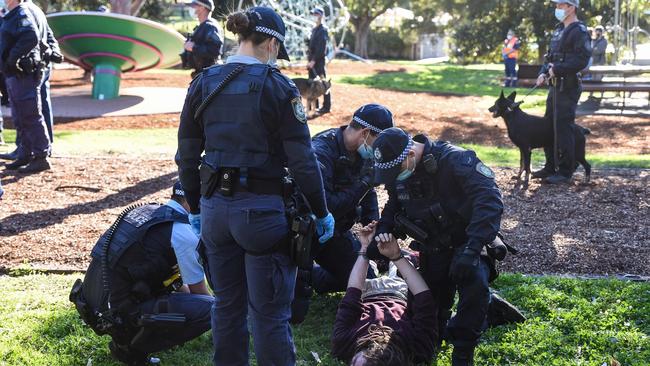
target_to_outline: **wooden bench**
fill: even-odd
[[[648,101],[650,105],[650,82],[645,83],[639,82],[630,83],[622,82],[583,82],[582,86],[582,90],[588,92],[605,92],[609,91],[614,92],[623,92],[623,106],[625,109],[626,101],[626,93],[639,92],[648,92]]]

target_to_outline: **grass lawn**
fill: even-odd
[[[55,155],[89,156],[93,155],[104,156],[129,157],[167,158],[172,159],[176,151],[177,143],[177,128],[161,128],[157,129],[109,130],[72,131],[60,130],[55,131],[55,138],[54,151]],[[519,149],[512,147],[498,147],[463,143],[463,147],[474,150],[485,163],[492,166],[511,167],[519,167]],[[587,159],[593,167],[600,168],[622,167],[631,168],[650,168],[650,154],[641,155],[629,154],[588,154]],[[5,138],[9,145],[0,148],[0,152],[6,152],[13,149],[12,143],[15,139],[15,130],[5,130]],[[533,164],[540,165],[544,162],[543,150],[537,149],[533,154]],[[331,126],[314,124],[309,126],[313,135]],[[132,143],[138,141],[137,145]]]
[[[507,298],[522,309],[529,319],[524,324],[501,327],[487,331],[477,351],[477,365],[609,365],[612,358],[624,365],[650,365],[650,284],[605,280],[582,280],[551,277],[528,277],[520,275],[506,274],[500,277],[494,286]],[[67,298],[70,286],[79,275],[51,275],[34,274],[18,277],[0,276],[0,287],[4,299],[0,304],[0,365],[60,365],[114,365],[107,352],[108,337],[99,337],[83,325]],[[303,325],[293,328],[300,366],[316,364],[311,352],[316,352],[322,361],[321,365],[340,365],[328,355],[329,337],[340,293],[329,296],[319,296],[314,299],[309,317]],[[207,334],[181,347],[158,355],[162,360],[162,365],[211,365],[211,336]],[[437,365],[449,365],[450,348],[444,347]]]

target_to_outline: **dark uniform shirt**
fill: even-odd
[[[302,108],[299,91],[291,80],[280,73],[278,69],[264,65],[270,69],[261,91],[259,106],[261,119],[266,129],[273,137],[269,139],[275,154],[281,158],[309,202],[316,216],[323,217],[327,214],[327,209],[321,176],[311,143],[311,137]],[[195,120],[194,113],[203,100],[203,78],[213,68],[209,68],[193,80],[190,86],[181,115],[178,137],[179,145],[177,160],[180,178],[192,213],[199,212],[200,181],[198,168],[206,140],[201,121]],[[281,179],[282,177],[273,176],[278,169],[251,168],[248,173],[249,178],[260,179]],[[236,65],[242,63],[260,63],[249,57],[236,56],[238,62],[229,62],[228,65]],[[239,131],[242,138],[246,138],[248,131]],[[217,65],[216,68],[228,66]]]
[[[372,189],[368,190],[367,186],[360,181],[360,174],[364,161],[357,152],[350,153],[346,150],[343,138],[343,133],[347,125],[339,128],[330,129],[320,133],[313,138],[313,144],[320,167],[327,199],[327,205],[336,222],[335,233],[341,233],[348,231],[358,220],[364,225],[368,225],[371,221],[379,219],[377,197],[376,192]]]
[[[208,18],[207,20],[197,26],[192,33],[191,40],[195,43],[191,52],[197,71],[215,64],[221,53],[222,44],[223,44],[216,21],[212,18]]]
[[[378,233],[394,231],[394,215],[404,209],[411,220],[426,220],[430,217],[413,217],[412,212],[418,211],[431,216],[431,207],[438,202],[445,216],[451,236],[451,245],[457,247],[465,244],[479,251],[485,245],[493,241],[499,231],[503,207],[500,191],[494,179],[494,173],[479,160],[474,152],[457,147],[443,141],[431,142],[424,134],[413,137],[416,142],[425,143],[423,157],[431,153],[437,160],[437,171],[434,175],[426,171],[423,163],[418,164],[413,175],[404,181],[394,183],[388,186],[389,199],[382,213],[382,217],[377,230]],[[427,196],[426,192],[432,192],[432,198]],[[427,226],[421,228],[427,231]],[[409,207],[404,206],[408,203]]]
[[[39,31],[39,37],[41,40],[40,45],[40,51],[44,61],[49,62],[49,59],[52,54],[56,54],[60,55],[61,53],[58,42],[54,36],[52,29],[50,28],[44,13],[38,6],[31,1],[24,2],[36,21]]]
[[[602,65],[606,64],[606,56],[605,56],[608,43],[607,39],[602,36],[592,41],[592,45],[593,65]]]
[[[5,15],[0,31],[0,59],[2,72],[8,77],[19,74],[16,65],[19,59],[26,57],[30,58],[35,62],[40,61],[39,36],[39,27],[37,22],[29,10],[27,3],[21,3]]]
[[[319,62],[324,61],[326,55],[326,51],[328,36],[328,32],[326,28],[321,24],[313,29],[311,35],[309,42],[308,53],[308,61],[314,61]]]
[[[546,58],[546,62],[542,69],[542,73],[546,73],[548,69],[548,64],[553,62],[553,70],[556,75],[562,77],[575,75],[579,72],[587,67],[592,52],[590,39],[588,35],[586,26],[581,22],[574,22],[565,28],[564,23],[559,23],[556,27],[552,36],[550,48]]]

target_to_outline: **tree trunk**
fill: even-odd
[[[135,16],[137,16],[139,13],[143,5],[145,4],[146,0],[134,0],[133,4],[131,6],[130,15]]]
[[[546,43],[540,42],[538,45],[538,58],[537,60],[539,64],[544,64],[545,60],[545,57],[544,57],[547,52],[547,47]]]
[[[131,0],[112,0],[110,1],[111,5],[111,12],[114,13],[122,14],[131,15]]]
[[[369,37],[371,19],[363,18],[355,22],[355,46],[354,53],[363,58],[368,58],[368,35]]]

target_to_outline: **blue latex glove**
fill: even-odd
[[[199,214],[193,214],[189,213],[188,216],[189,222],[192,229],[195,234],[200,237],[201,229],[201,215]]]
[[[334,218],[330,212],[325,217],[316,219],[316,230],[319,237],[319,241],[321,244],[327,241],[332,237],[334,232],[335,222]]]

